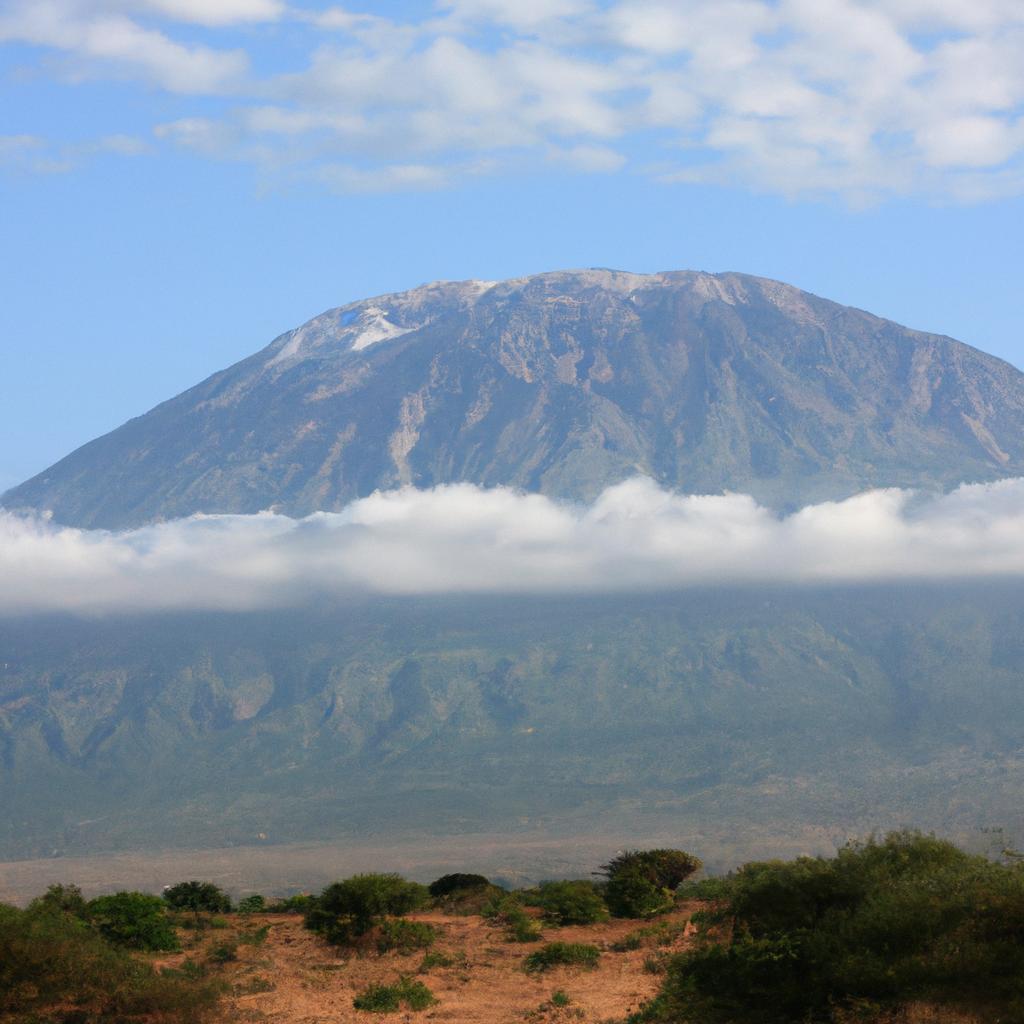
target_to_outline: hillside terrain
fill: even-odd
[[[912,824],[970,833],[985,825],[1019,829],[1024,609],[1018,584],[966,586],[714,590],[627,598],[390,600],[284,613],[8,620],[0,624],[0,806],[0,854],[6,859],[137,849],[219,847],[500,833],[530,837],[674,832],[682,841],[700,835],[706,859],[724,868],[777,840],[822,828],[840,838],[872,828]]]
[[[52,511],[58,523],[118,528],[202,512],[255,512],[272,507],[293,516],[334,509],[381,488],[466,481],[488,486],[503,484],[573,499],[592,499],[603,487],[641,473],[670,488],[696,494],[736,489],[783,508],[889,485],[941,488],[1024,473],[1024,375],[1010,365],[949,338],[919,332],[776,282],[743,275],[679,272],[645,275],[595,270],[551,273],[503,282],[438,283],[333,309],[275,340],[268,347],[82,448],[2,497],[5,507]]]

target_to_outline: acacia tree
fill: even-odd
[[[231,911],[231,902],[229,896],[213,883],[193,880],[179,883],[164,890],[163,897],[167,904],[174,909],[192,911],[197,917],[201,912],[222,913]]]
[[[645,851],[625,851],[603,866],[599,872],[607,878],[605,900],[611,913],[618,917],[635,917],[648,916],[672,908],[676,888],[703,865],[700,859],[685,851],[674,849],[656,849]]]

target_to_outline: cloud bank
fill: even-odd
[[[547,164],[586,173],[637,173],[665,182],[738,183],[785,194],[842,194],[854,199],[914,193],[974,200],[1024,192],[1024,5],[1018,0],[441,0],[412,6],[409,15],[381,16],[375,3],[353,8],[283,0],[0,0],[0,40],[37,53],[38,70],[72,83],[94,78],[140,81],[162,93],[155,137],[210,158],[249,161],[266,174],[342,190],[437,188],[469,175]],[[267,59],[279,43],[289,62]]]
[[[505,488],[483,489],[467,484],[376,493],[335,513],[320,513],[298,520],[275,514],[199,516],[124,532],[84,531],[0,510],[0,614],[146,612],[177,610],[247,610],[292,607],[323,599],[363,595],[612,593],[697,586],[772,583],[800,584],[1024,576],[1024,478],[963,487],[945,496],[929,497],[898,489],[870,491],[843,501],[808,506],[788,516],[779,516],[744,495],[690,496],[664,491],[649,479],[637,478],[606,489],[591,506],[571,505]]]

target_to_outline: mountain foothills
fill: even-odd
[[[609,484],[640,473],[689,494],[739,490],[782,509],[885,485],[944,487],[1024,473],[1024,375],[1002,361],[945,337],[917,332],[774,281],[733,273],[670,272],[651,275],[591,270],[550,273],[502,282],[438,283],[333,309],[275,340],[267,348],[76,451],[2,497],[6,508],[51,510],[57,521],[77,526],[119,528],[201,512],[253,512],[273,508],[292,515],[336,509],[379,488],[467,481],[487,486],[505,484],[562,497],[588,500]]]
[[[1016,582],[1001,585],[711,590],[622,598],[406,598],[274,613],[0,621],[0,855],[9,859],[134,848],[203,847],[413,836],[506,833],[511,863],[517,838],[673,834],[719,869],[771,849],[821,848],[871,829],[915,824],[978,839],[981,826],[1019,830],[1024,706],[1024,593]]]

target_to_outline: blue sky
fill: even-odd
[[[0,0],[0,186],[4,210],[0,318],[0,490],[33,474],[78,445],[169,397],[330,306],[440,278],[500,278],[562,267],[740,270],[777,278],[917,327],[947,333],[1024,366],[1020,278],[1024,260],[1024,5],[1017,0],[465,0],[451,3],[367,3],[346,7],[279,0]]]

